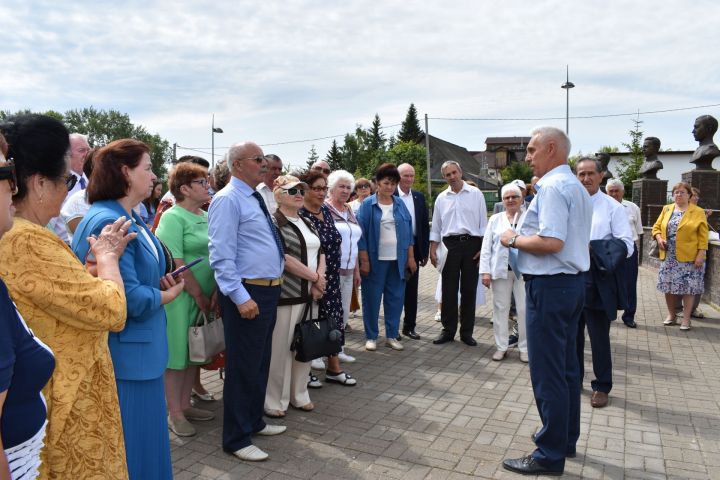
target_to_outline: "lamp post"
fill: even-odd
[[[214,137],[215,133],[224,133],[222,128],[218,127],[215,127],[214,122],[214,113],[212,116],[211,139],[212,138],[211,156],[212,154],[211,163],[211,164],[213,168],[215,163],[214,154]]]
[[[566,134],[569,135],[569,93],[570,89],[575,87],[574,83],[569,81],[569,68],[566,64],[566,82],[560,87],[566,90]]]

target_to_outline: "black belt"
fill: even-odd
[[[529,281],[534,279],[547,278],[555,277],[570,276],[568,277],[577,276],[582,274],[585,272],[580,272],[573,274],[561,273],[549,275],[543,275],[523,274],[522,276],[524,281]]]
[[[464,242],[470,240],[474,238],[482,238],[480,237],[475,237],[471,235],[467,234],[464,234],[460,235],[452,235],[444,237],[443,236],[443,241],[455,241]]]

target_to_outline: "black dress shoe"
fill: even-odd
[[[454,341],[453,337],[447,334],[443,333],[441,333],[434,341],[433,339],[433,344],[437,345],[446,343]]]
[[[413,329],[414,330],[403,330],[402,334],[409,338],[414,339],[412,340],[417,340],[421,339],[420,335],[416,333],[417,332]]]
[[[624,322],[627,327],[630,328],[637,328],[637,325],[635,321],[633,320],[629,320],[631,321]]]
[[[575,458],[576,456],[576,450],[571,450],[573,451],[566,451],[566,455],[565,453],[566,458]],[[535,444],[536,440],[536,433],[533,433],[531,436],[531,439]]]
[[[477,344],[476,340],[471,337],[461,337],[461,341],[467,345],[470,346],[476,346]]]
[[[507,470],[526,475],[546,475],[559,476],[563,474],[563,470],[557,471],[548,469],[539,464],[531,455],[517,459],[507,459],[503,461],[503,467]]]

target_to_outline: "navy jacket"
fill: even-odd
[[[627,254],[627,248],[624,241],[613,238],[605,240],[594,240],[590,242],[590,254],[591,264],[590,269],[585,275],[586,293],[585,308],[595,310],[604,311],[608,319],[613,320],[617,319],[617,311],[627,309],[627,296],[625,291],[622,266]]]
[[[420,191],[411,190],[413,200],[416,225],[416,234],[414,248],[414,258],[417,263],[429,257],[429,235],[430,231],[429,220],[429,213],[425,196]],[[394,195],[399,196],[399,192],[397,189]]]

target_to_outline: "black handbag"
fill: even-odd
[[[300,362],[309,362],[315,359],[325,356],[337,354],[341,351],[341,332],[325,318],[320,317],[313,319],[312,310],[312,300],[306,304],[301,321],[295,327],[293,340],[290,347],[291,351],[295,351],[295,359]]]

